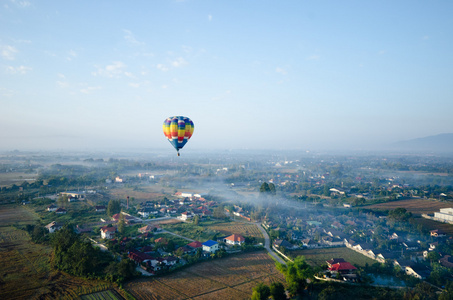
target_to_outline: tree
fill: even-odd
[[[432,251],[427,254],[427,259],[431,262],[438,262],[440,258],[440,257],[439,253],[435,251]]]
[[[273,183],[269,183],[268,185],[269,189],[269,193],[272,195],[276,195],[276,189],[274,184]]]
[[[118,228],[117,228],[119,233],[122,234],[124,234],[125,230],[125,224],[126,226],[124,216],[122,213],[120,216],[120,218],[118,222]]]
[[[286,266],[282,264],[277,264],[277,267],[285,276],[289,292],[294,295],[301,294],[307,285],[307,279],[312,278],[314,273],[312,268],[308,264],[305,260],[305,256],[299,256],[292,262],[288,262]]]
[[[222,219],[226,218],[225,212],[224,211],[224,207],[221,205],[217,206],[219,207],[214,208],[213,213],[213,217],[217,219]]]
[[[283,285],[281,282],[274,282],[276,283],[272,283],[270,287],[270,294],[273,300],[285,300],[287,299],[284,286]]]
[[[257,286],[253,288],[253,291],[251,299],[254,300],[267,300],[271,294],[270,293],[270,287],[262,283],[258,283],[258,285]]]
[[[36,243],[41,243],[45,241],[47,236],[47,231],[44,227],[37,225],[36,224],[33,228],[33,229],[31,232],[31,237],[33,242]]]
[[[198,225],[199,223],[199,216],[197,215],[195,215],[193,219],[193,223],[194,225]]]
[[[109,201],[107,209],[107,213],[110,217],[114,215],[115,214],[119,213],[121,211],[120,200],[113,200],[113,199]]]

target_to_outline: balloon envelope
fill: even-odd
[[[191,137],[193,133],[194,129],[194,125],[191,119],[187,117],[181,116],[174,116],[166,119],[163,124],[163,130],[164,134],[172,145],[177,150],[179,155],[179,149],[182,149],[187,142]]]

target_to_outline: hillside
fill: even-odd
[[[414,139],[397,142],[392,145],[392,148],[396,150],[416,152],[426,152],[445,153],[449,153],[453,152],[453,133],[446,133],[437,135]]]

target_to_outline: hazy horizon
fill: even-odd
[[[299,1],[265,2],[139,1],[131,3],[100,1],[83,3],[22,1],[4,1],[0,7],[0,103],[2,107],[0,150],[51,150],[166,149],[174,151],[162,132],[164,118],[176,115],[190,116],[195,125],[194,135],[181,153],[203,149],[379,150],[395,142],[452,132],[453,88],[452,84],[453,56],[453,2],[397,1],[365,2],[359,1],[310,3]]]

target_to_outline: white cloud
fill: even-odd
[[[59,73],[56,75],[60,78],[64,79],[65,77],[65,75],[61,73]]]
[[[212,21],[212,17],[213,19],[212,15],[208,15],[208,20],[211,21]]]
[[[18,51],[15,47],[8,45],[4,45],[0,46],[1,55],[4,59],[9,60],[14,60],[15,58],[15,54],[19,52]]]
[[[312,55],[308,57],[308,60],[319,60],[320,58],[320,56],[315,54],[316,55]]]
[[[6,67],[6,71],[11,74],[25,74],[32,70],[32,68],[21,65],[22,66],[17,67],[9,66]]]
[[[192,52],[192,47],[188,46],[182,46],[182,50],[186,53],[188,53]]]
[[[139,88],[140,86],[140,84],[138,83],[129,83],[129,86],[135,88]]]
[[[282,74],[282,75],[286,75],[287,73],[287,71],[282,68],[278,67],[276,68],[276,72]]]
[[[6,97],[10,97],[14,95],[14,91],[12,90],[10,90],[6,88],[0,87],[0,95]]]
[[[187,62],[181,57],[178,58],[171,63],[172,65],[172,66],[176,67],[180,67],[187,64]]]
[[[128,72],[124,72],[124,75],[130,78],[137,78],[132,74],[134,73]]]
[[[422,39],[424,40],[428,40],[430,37],[427,35],[425,35],[425,37],[424,35]]]
[[[114,77],[117,78],[121,77],[121,75],[125,75],[126,72],[123,71],[126,66],[123,62],[118,61],[114,62],[110,65],[105,66],[104,68],[96,66],[98,71],[92,72],[92,75],[97,76],[97,75],[112,78]]]
[[[97,90],[101,89],[101,87],[99,86],[95,86],[97,87],[88,87],[80,90],[80,92],[85,94],[89,94],[94,91]]]
[[[9,1],[19,7],[24,8],[31,6],[31,2],[27,1],[21,1],[11,0]]]
[[[386,53],[388,51],[384,50],[381,50],[377,53],[380,55],[382,55]]]
[[[125,32],[124,39],[129,43],[135,45],[141,45],[145,44],[143,42],[139,42],[135,37],[131,31],[126,29],[123,29],[124,34]]]
[[[157,64],[156,68],[160,70],[165,72],[169,70],[168,67],[164,66],[166,65],[161,64]]]
[[[68,55],[67,60],[71,61],[72,59],[78,56],[77,54],[74,50],[70,50],[68,53],[69,57]]]
[[[69,83],[68,82],[58,81],[56,82],[59,87],[61,88],[65,88],[69,87]]]

